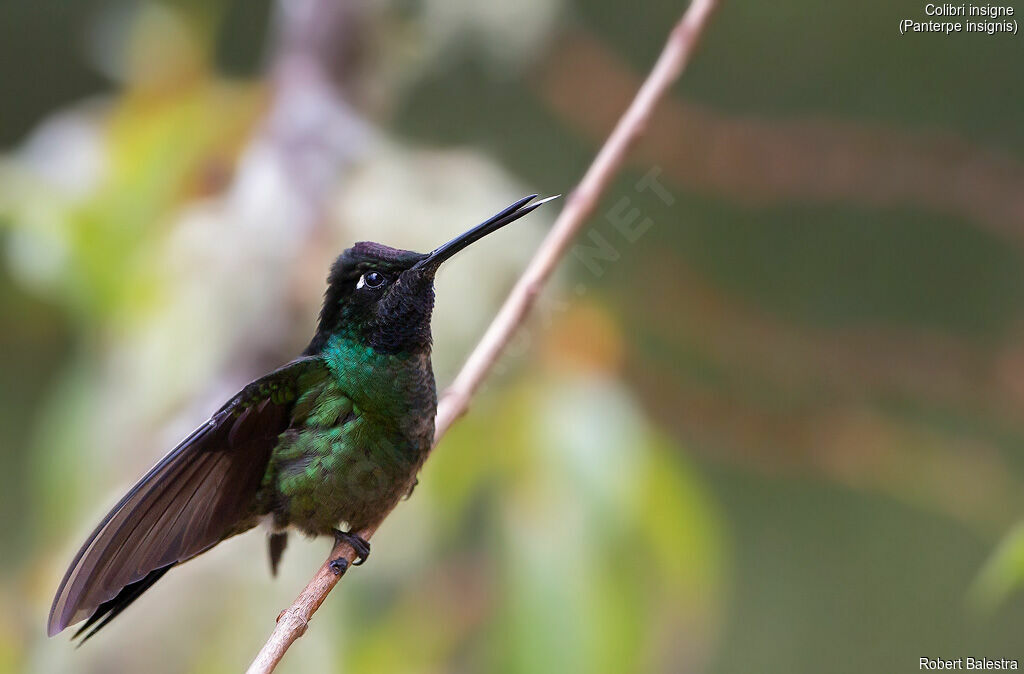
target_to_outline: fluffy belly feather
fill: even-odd
[[[356,417],[339,426],[328,429],[307,429],[290,439],[292,446],[279,463],[276,478],[277,503],[275,525],[293,526],[311,535],[327,534],[344,522],[355,530],[371,522],[375,515],[389,510],[410,488],[427,449],[421,439],[407,437],[398,432],[376,427],[364,417]]]

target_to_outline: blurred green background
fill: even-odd
[[[900,18],[924,18],[917,0],[727,2],[693,61],[485,390],[426,465],[414,498],[401,505],[374,539],[374,557],[333,594],[279,671],[730,672],[916,672],[919,657],[1022,657],[1024,420],[1024,42],[1011,35],[898,35]],[[171,574],[84,649],[45,636],[45,616],[60,575],[89,529],[144,470],[247,380],[293,357],[311,335],[329,261],[355,239],[426,250],[525,194],[569,192],[654,61],[684,3],[551,0],[505,3],[433,0],[127,1],[0,1],[0,316],[0,672],[236,672],[246,665],[326,552],[327,541],[294,541],[277,580],[270,580],[261,532],[235,539]],[[442,273],[434,331],[438,385],[450,381],[558,209],[550,209],[477,246]]]

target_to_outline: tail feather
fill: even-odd
[[[287,544],[288,534],[283,532],[279,532],[270,534],[268,545],[270,562],[272,575],[276,577],[280,560]]]

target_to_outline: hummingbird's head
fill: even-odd
[[[414,353],[430,349],[430,320],[434,302],[433,280],[439,266],[457,252],[483,237],[520,218],[555,196],[530,204],[537,194],[520,200],[484,222],[429,253],[420,253],[392,248],[375,242],[360,242],[343,252],[333,264],[328,277],[328,286],[317,332],[306,353],[313,353],[322,348],[330,336],[341,333],[382,353]]]

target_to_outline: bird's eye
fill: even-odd
[[[364,287],[364,286],[373,289],[379,288],[385,284],[386,278],[381,273],[374,271],[370,271],[361,276],[357,284],[357,289]]]

